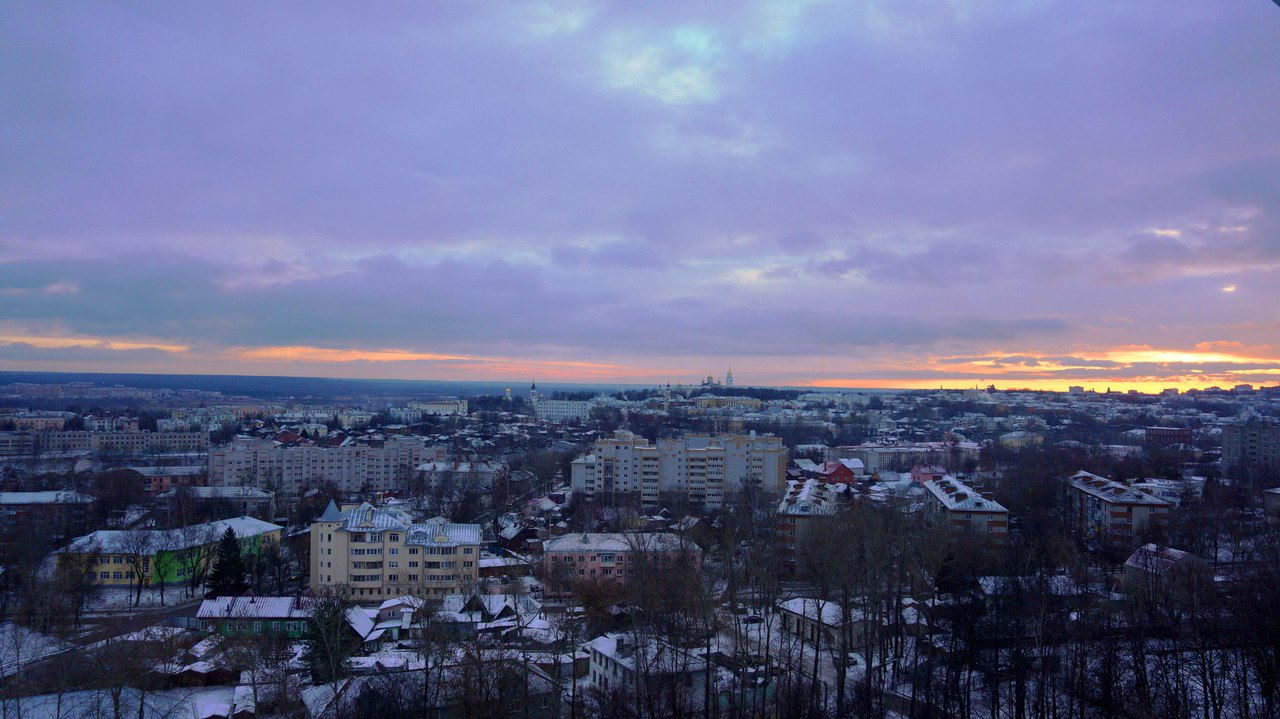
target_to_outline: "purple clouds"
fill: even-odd
[[[572,361],[625,381],[689,380],[732,359],[744,383],[969,381],[950,359],[997,356],[1099,359],[1123,346],[1184,353],[1177,362],[1120,361],[1121,368],[1041,361],[1013,377],[1052,381],[1111,377],[1187,383],[1197,367],[1218,383],[1280,380],[1280,151],[1278,9],[1264,3],[1161,6],[1137,4],[876,2],[619,4],[572,2],[383,7],[373,11],[240,4],[211,13],[180,6],[7,4],[0,15],[0,277],[0,369],[64,368],[459,378]],[[1199,343],[1227,341],[1251,348],[1240,364],[1186,361]],[[482,358],[464,369],[437,356]],[[569,379],[578,365],[545,366]]]

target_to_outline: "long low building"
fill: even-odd
[[[249,517],[240,517],[199,524],[173,530],[100,530],[78,538],[56,554],[59,563],[75,561],[95,583],[106,586],[134,586],[140,577],[144,586],[171,585],[199,581],[204,575],[216,554],[216,547],[228,528],[234,531],[245,554],[257,553],[265,542],[279,543],[283,527]]]

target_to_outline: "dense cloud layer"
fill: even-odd
[[[244,4],[209,13],[192,6],[6,4],[0,11],[0,198],[0,368],[75,368],[417,376],[604,376],[641,381],[686,380],[733,360],[740,379],[757,382],[1097,381],[1272,382],[1280,376],[1280,138],[1279,11],[1268,3],[1185,4],[1024,2],[758,2],[746,4],[556,2],[382,7],[379,12]],[[1120,358],[1125,346],[1181,355],[1176,359]],[[1196,348],[1203,342],[1238,343],[1213,353]]]

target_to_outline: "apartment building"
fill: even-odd
[[[33,454],[35,447],[33,432],[25,431],[0,431],[0,456],[19,456]]]
[[[672,645],[663,640],[646,637],[637,642],[636,638],[622,633],[610,633],[595,638],[585,644],[590,656],[588,680],[592,690],[607,695],[616,692],[637,701],[642,696],[660,696],[664,707],[671,710],[673,716],[694,716],[705,704],[711,666],[705,653]]]
[[[438,599],[447,594],[467,592],[476,585],[482,533],[480,525],[451,523],[436,519],[420,523],[402,509],[388,506],[376,507],[367,502],[341,509],[331,501],[324,514],[311,525],[311,589],[337,588],[345,591],[349,597],[360,603],[381,602],[388,598],[406,594],[429,599]]]
[[[1223,470],[1229,473],[1237,472],[1251,468],[1280,467],[1280,425],[1253,422],[1224,425],[1222,429],[1222,456]]]
[[[270,440],[244,437],[237,438],[227,446],[211,449],[209,453],[209,485],[214,486],[256,486],[271,489],[281,495],[295,496],[326,483],[333,483],[342,492],[374,492],[404,489],[418,467],[425,462],[446,459],[447,448],[427,445],[422,438],[409,436],[392,436],[380,447],[357,443],[334,447],[307,445],[284,445]]]
[[[788,490],[778,506],[775,528],[775,547],[779,576],[791,578],[801,576],[805,570],[799,553],[812,526],[819,518],[834,515],[837,510],[837,495],[848,488],[815,479],[788,481]]]
[[[38,491],[34,492],[0,492],[0,543],[29,541],[31,528],[38,528],[49,532],[55,541],[61,541],[86,531],[90,523],[90,509],[95,501],[95,497],[71,491]]]
[[[827,459],[831,461],[841,459],[856,459],[862,462],[866,472],[873,474],[882,471],[910,471],[916,464],[940,464],[954,468],[962,466],[965,462],[979,459],[981,448],[976,442],[923,442],[899,444],[872,443],[831,447],[827,453]]]
[[[6,419],[12,422],[15,430],[44,431],[54,431],[63,429],[67,421],[76,415],[71,412],[53,411],[49,412],[21,412],[5,417],[0,417],[0,420]]]
[[[156,494],[156,501],[164,510],[170,526],[181,526],[192,522],[218,519],[234,516],[248,516],[269,521],[275,517],[275,493],[252,487],[221,487],[191,486],[172,489]]]
[[[446,399],[440,400],[410,402],[407,408],[419,411],[427,415],[453,415],[464,416],[468,414],[468,401],[464,399]]]
[[[1171,508],[1170,503],[1155,496],[1118,482],[1081,470],[1064,481],[1067,498],[1066,506],[1068,523],[1078,535],[1089,541],[1105,546],[1124,547],[1134,546],[1143,535],[1152,531],[1159,531],[1167,526]]]
[[[143,430],[139,431],[49,431],[35,433],[34,438],[36,451],[51,452],[87,452],[95,454],[141,454],[171,452],[203,452],[209,448],[207,432],[154,432]]]
[[[596,440],[593,454],[576,459],[571,465],[571,481],[574,490],[586,498],[612,505],[637,502],[646,507],[687,505],[692,508],[715,509],[722,507],[727,495],[751,487],[776,496],[786,490],[786,450],[780,438],[772,435],[721,435],[687,434],[681,437],[659,439],[656,445],[627,431],[618,431],[612,438]]]
[[[563,595],[577,582],[598,582],[608,584],[624,584],[633,573],[651,567],[660,570],[673,567],[679,562],[688,562],[694,572],[701,572],[702,549],[693,541],[675,534],[661,533],[615,533],[572,533],[549,539],[543,544],[543,574],[547,582],[548,595]]]
[[[932,523],[947,527],[952,537],[971,537],[990,545],[1000,546],[1007,542],[1009,517],[1008,510],[993,499],[990,494],[984,495],[965,483],[950,475],[939,478],[929,478],[919,483],[926,491],[927,500],[925,506],[926,518]]]

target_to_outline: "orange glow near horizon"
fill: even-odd
[[[172,353],[188,352],[192,348],[188,345],[146,341],[88,337],[65,337],[0,335],[0,345],[21,344],[46,349],[83,348],[108,349],[120,351],[156,349]]]
[[[1186,389],[1270,383],[1280,379],[1280,349],[1269,345],[1248,347],[1236,341],[1201,342],[1188,349],[1169,349],[1138,345],[1071,351],[1052,355],[1032,352],[990,351],[972,356],[931,356],[863,362],[856,377],[840,377],[840,368],[817,369],[812,379],[794,368],[799,364],[824,357],[759,359],[755,367],[735,362],[741,384],[830,388],[907,389],[965,389],[993,384],[1002,389],[1067,390],[1069,386],[1155,393],[1169,388]],[[109,368],[73,356],[44,360],[37,369],[171,373],[248,374],[457,381],[511,381],[517,378],[563,383],[602,382],[633,384],[697,383],[705,375],[697,368],[709,360],[678,357],[650,358],[644,365],[578,360],[466,355],[393,348],[341,348],[294,345],[225,348],[198,346],[158,339],[67,336],[42,336],[20,331],[0,335],[0,345],[25,345],[46,350],[95,349],[121,351],[121,366]],[[166,354],[150,359],[126,353],[139,350],[160,350]]]

